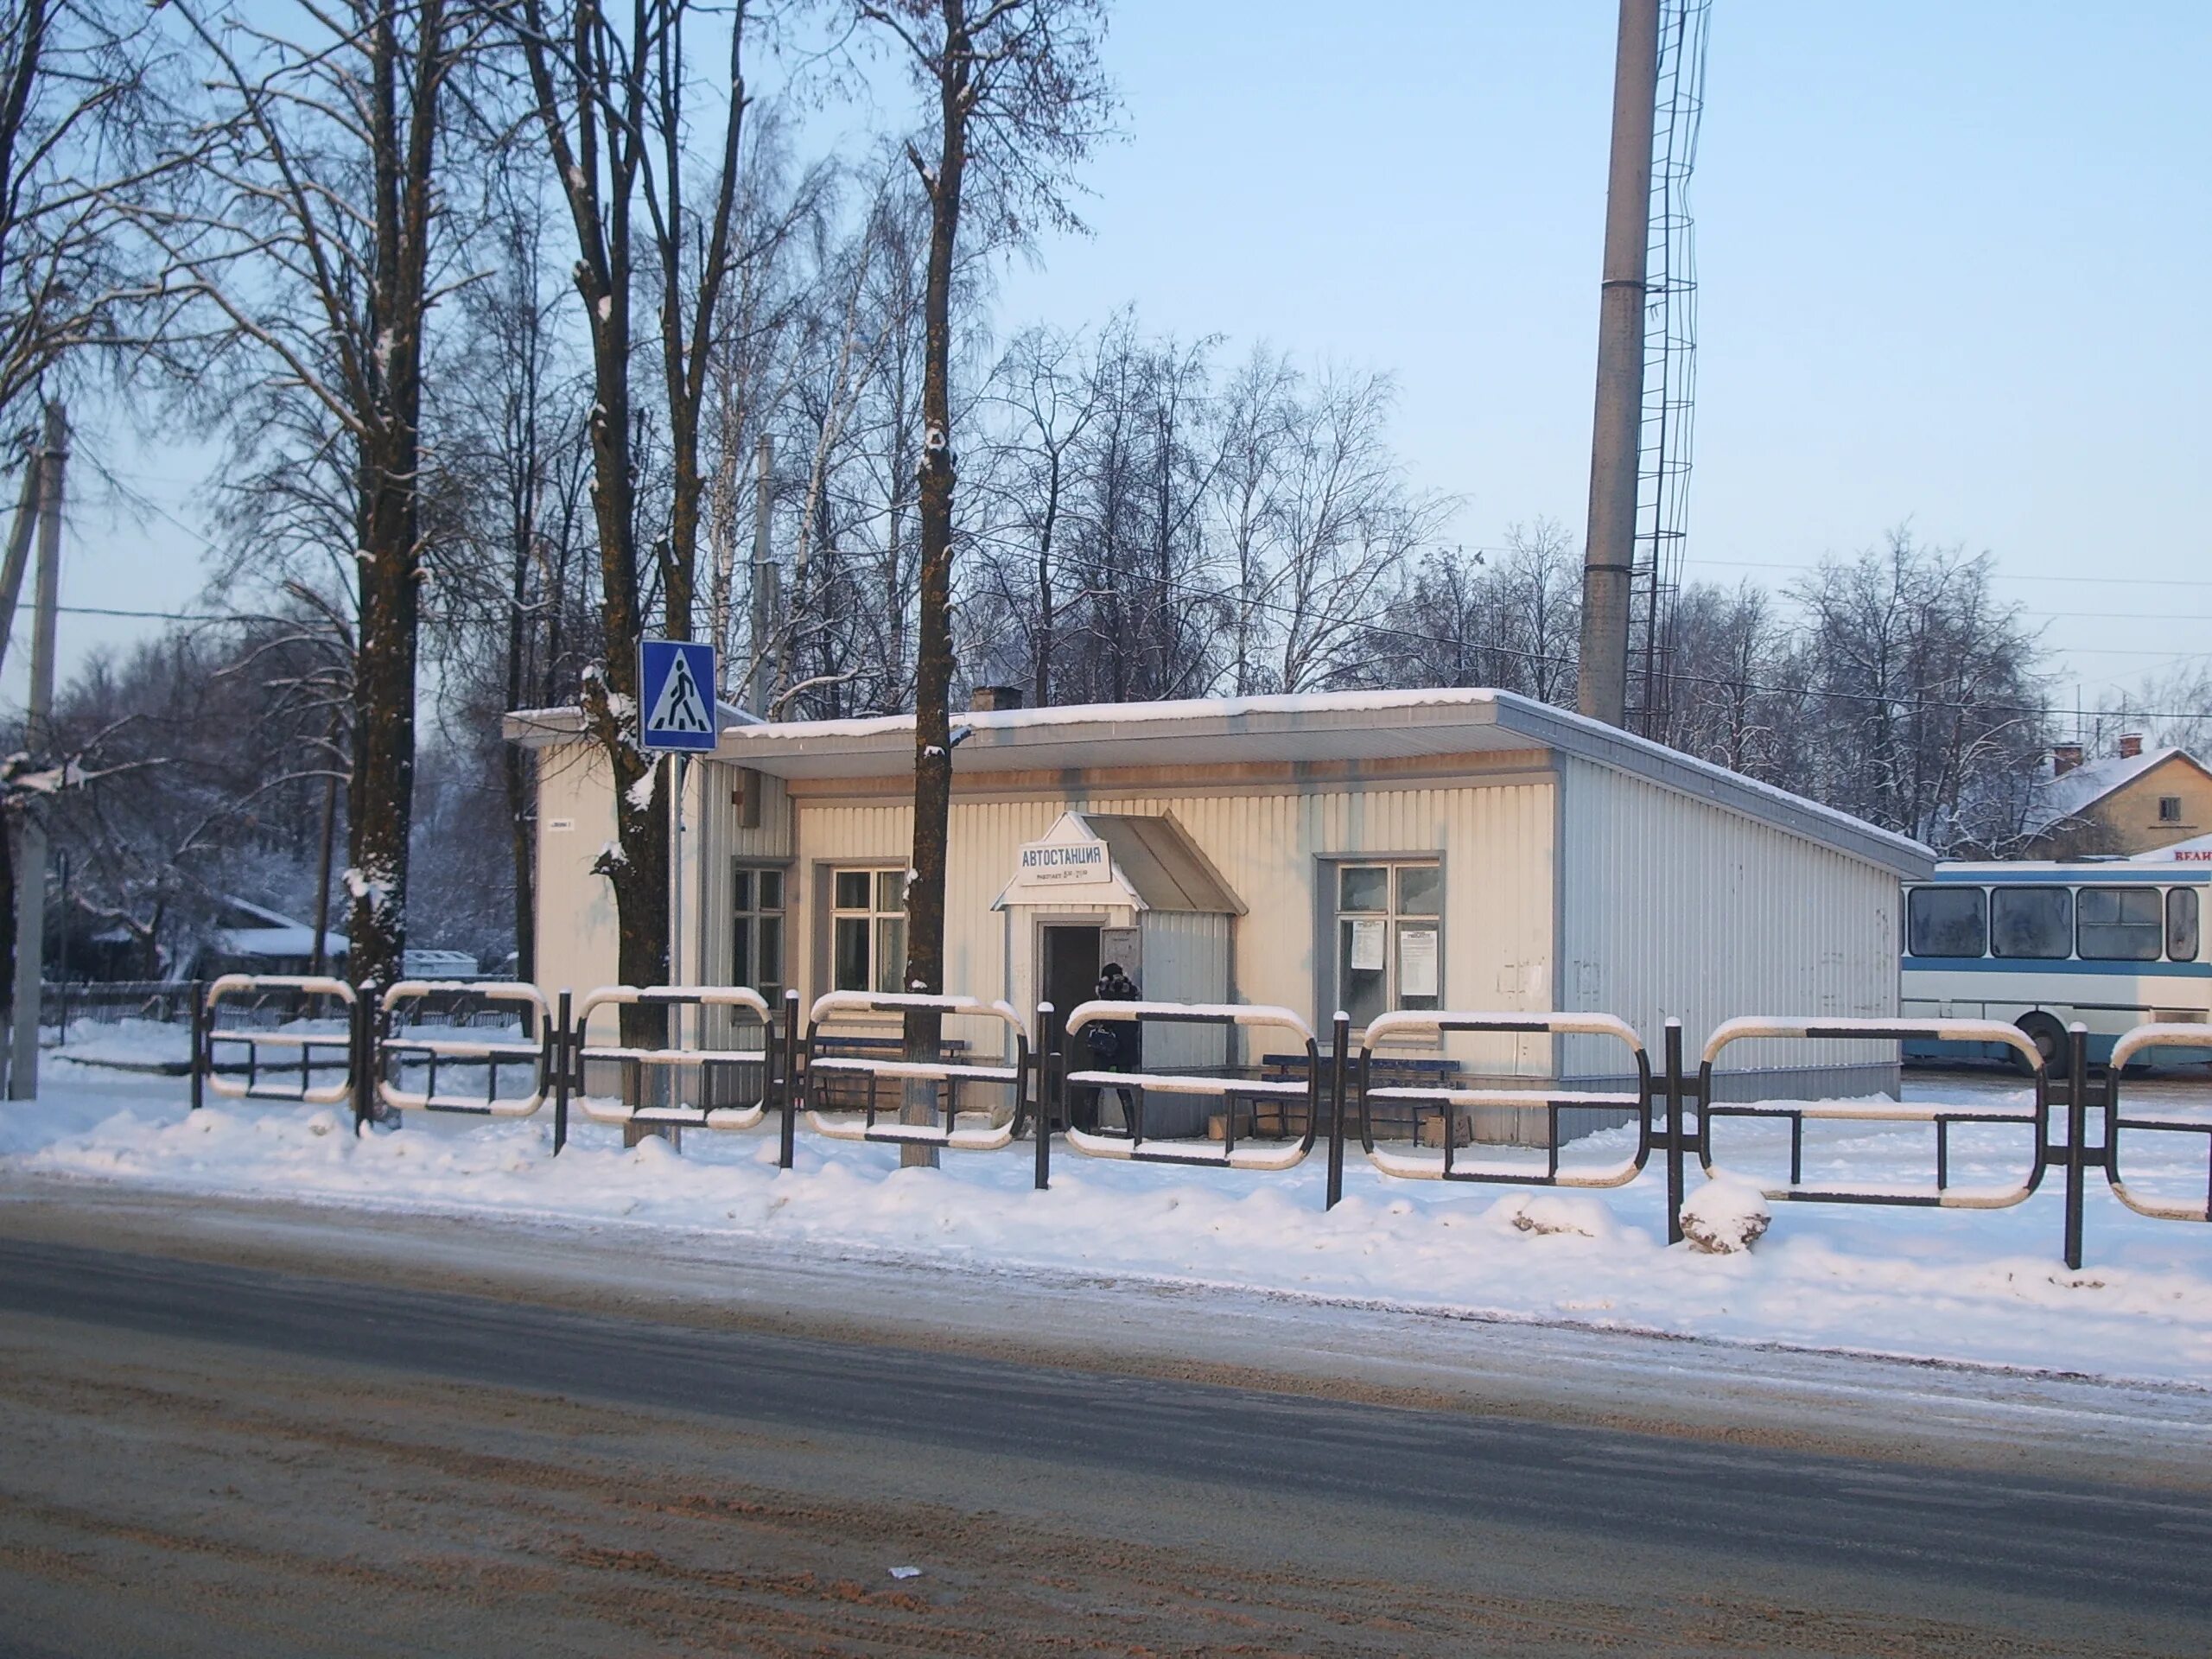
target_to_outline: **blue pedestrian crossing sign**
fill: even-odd
[[[639,641],[641,747],[649,752],[712,752],[717,741],[716,674],[715,651],[710,644],[648,639]]]

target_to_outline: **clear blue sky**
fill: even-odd
[[[1696,177],[1701,331],[1690,575],[1782,582],[1825,554],[1865,547],[1904,520],[1923,538],[1989,550],[2088,700],[2190,652],[2212,662],[2212,410],[2206,275],[2212,272],[2212,124],[2204,92],[2212,6],[2193,0],[2063,5],[2024,0],[1866,0],[1851,6],[1714,0],[1704,135]],[[1126,137],[1088,167],[1090,239],[1057,241],[1002,283],[1001,322],[1089,323],[1133,301],[1149,326],[1395,371],[1403,394],[1396,441],[1420,485],[1465,497],[1458,538],[1488,545],[1514,520],[1549,514],[1581,532],[1615,10],[1611,0],[1398,0],[1363,9],[1301,0],[1121,0],[1107,51],[1126,98]],[[197,588],[196,547],[159,518],[143,533],[85,509],[64,593],[77,604],[177,605]],[[133,473],[170,505],[207,458],[185,451],[131,457]],[[62,663],[132,626],[64,617]],[[21,699],[23,640],[0,691]]]

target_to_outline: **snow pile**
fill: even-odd
[[[1666,1243],[1663,1172],[1605,1191],[1543,1191],[1389,1179],[1351,1154],[1342,1205],[1323,1210],[1324,1158],[1274,1175],[1086,1160],[1055,1146],[1051,1191],[1033,1192],[1031,1148],[945,1156],[942,1169],[900,1169],[895,1147],[834,1143],[802,1132],[795,1169],[777,1169],[773,1121],[751,1134],[689,1134],[680,1155],[658,1139],[626,1151],[619,1130],[575,1120],[563,1155],[550,1157],[550,1115],[496,1122],[409,1113],[404,1128],[356,1138],[345,1111],[222,1102],[189,1113],[182,1080],[97,1071],[55,1060],[41,1103],[0,1106],[0,1170],[391,1210],[522,1218],[570,1229],[577,1251],[607,1227],[652,1228],[734,1263],[760,1249],[895,1261],[966,1274],[1072,1274],[1129,1283],[1228,1286],[1332,1301],[2098,1374],[2201,1385],[2212,1379],[2212,1229],[2134,1217],[2092,1179],[2085,1272],[2060,1266],[2061,1181],[2013,1209],[1992,1211],[1790,1204],[1755,1251],[1713,1255]],[[1807,1124],[1806,1179],[1925,1181],[1933,1136],[1915,1125]],[[2018,1179],[2027,1130],[1954,1129],[1953,1180],[1992,1185]],[[2129,1179],[2202,1192],[2203,1136],[2130,1141]],[[1764,1175],[1789,1163],[1787,1126],[1732,1122],[1715,1135],[1728,1165]],[[1693,1167],[1694,1215],[1742,1240],[1760,1203],[1747,1182],[1702,1182]],[[2212,1096],[2177,1093],[2171,1106],[2139,1090],[2130,1112],[2212,1118]],[[1633,1149],[1628,1132],[1576,1142],[1567,1165],[1601,1166]]]
[[[1747,1250],[1767,1231],[1772,1215],[1761,1187],[1740,1177],[1719,1176],[1705,1182],[1687,1196],[1681,1212],[1681,1224],[1686,1241],[1700,1252],[1725,1255]]]

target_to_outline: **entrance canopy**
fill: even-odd
[[[1245,907],[1173,817],[1094,814],[1070,810],[1063,813],[1043,839],[1020,848],[1013,879],[994,903],[994,911],[1017,905],[1103,905],[1135,910],[1241,915]]]

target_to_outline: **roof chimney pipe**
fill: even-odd
[[[2142,754],[2144,740],[2141,733],[2126,733],[2120,735],[2118,751],[2120,758],[2126,759],[2138,758]]]
[[[2081,766],[2085,759],[2084,747],[2077,743],[2055,745],[2052,752],[2054,777],[2063,776]]]
[[[1003,685],[987,685],[975,687],[971,696],[970,712],[988,712],[1019,710],[1023,707],[1024,698],[1022,690],[1017,687]]]

